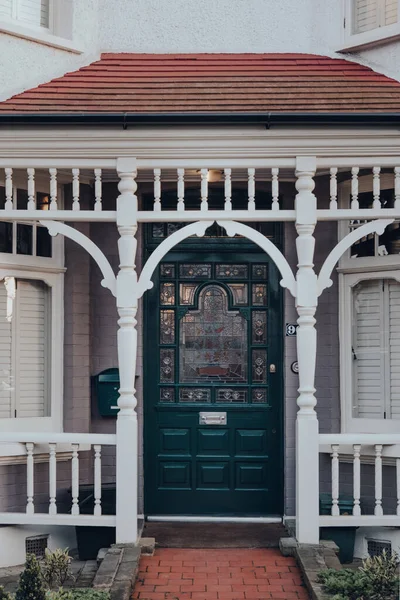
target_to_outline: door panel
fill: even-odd
[[[153,290],[148,293],[146,305],[145,392],[145,514],[184,515],[255,515],[282,514],[282,456],[281,433],[282,384],[281,293],[274,265],[268,263],[266,255],[257,253],[235,254],[207,253],[170,253],[158,269]],[[200,421],[200,412],[211,413],[211,425]],[[216,424],[219,413],[226,414],[226,423]],[[270,373],[270,364],[276,364],[276,372]]]

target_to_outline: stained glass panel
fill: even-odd
[[[267,304],[267,288],[266,284],[253,284],[252,287],[252,301],[253,305],[258,306],[266,306]]]
[[[263,279],[263,280],[267,278],[267,265],[263,265],[257,264],[256,265],[252,265],[252,275],[253,279]]]
[[[211,389],[193,388],[181,388],[179,391],[179,402],[190,402],[207,403],[211,402]]]
[[[162,283],[160,286],[160,304],[163,305],[174,305],[175,303],[175,284],[173,283]]]
[[[252,344],[266,344],[267,339],[266,336],[267,315],[266,311],[253,311],[252,316]]]
[[[265,389],[257,388],[252,390],[252,403],[260,404],[264,404],[267,403],[267,390]]]
[[[182,283],[184,284],[180,284],[180,305],[193,305],[194,301],[195,293],[198,287],[198,284],[186,283]]]
[[[201,277],[202,278],[211,278],[211,264],[190,264],[179,264],[179,271],[180,277],[187,279],[193,279]]]
[[[175,341],[175,310],[161,310],[160,313],[160,342],[162,345],[167,344],[173,344]]]
[[[225,291],[217,285],[208,285],[202,289],[199,299],[199,309],[189,311],[182,319],[180,323],[180,381],[196,383],[218,381],[228,383],[247,383],[247,323],[239,311],[228,311],[228,299]]]
[[[162,223],[155,223],[153,224],[152,225],[152,236],[155,238],[163,238],[165,237],[164,232],[164,224]]]
[[[161,387],[163,388],[160,388],[160,402],[163,403],[174,403],[175,401],[175,392],[174,388],[165,387]]]
[[[248,302],[248,291],[247,284],[243,283],[236,284],[227,284],[232,293],[233,297],[233,304],[236,306],[246,306]]]
[[[175,377],[174,378],[175,360],[175,353],[174,349],[160,349],[160,381],[163,383],[174,383]]]
[[[216,402],[221,403],[243,403],[247,402],[247,390],[241,389],[230,389],[227,388],[223,389],[218,389],[217,391]]]
[[[171,278],[175,277],[175,265],[173,264],[165,263],[160,265],[160,274],[161,278]]]
[[[252,351],[252,370],[253,382],[260,384],[266,383],[267,361],[267,355],[266,350],[257,349]]]
[[[216,267],[216,277],[222,279],[227,279],[248,278],[248,269],[247,265],[243,264],[230,265],[228,264],[217,264]]]
[[[180,229],[186,224],[184,223],[167,223],[167,236],[168,236],[174,233]]]

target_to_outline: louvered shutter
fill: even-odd
[[[17,19],[22,22],[35,26],[48,27],[49,25],[49,0],[17,0]]]
[[[384,24],[386,25],[390,25],[396,23],[397,23],[398,17],[398,0],[386,0],[385,5],[385,14],[384,16],[385,20]]]
[[[0,0],[0,19],[11,19],[13,16],[13,4],[14,0]]]
[[[8,418],[12,416],[12,398],[13,388],[12,365],[12,325],[7,319],[7,294],[4,281],[0,281],[0,418]]]
[[[353,33],[361,33],[375,29],[384,26],[396,23],[398,19],[398,0],[354,0],[354,8]]]
[[[389,280],[387,285],[389,298],[389,337],[390,375],[390,416],[394,419],[400,419],[400,283],[394,280]]]
[[[383,387],[385,367],[383,340],[383,307],[382,280],[371,280],[362,282],[355,287],[353,294],[353,325],[354,329],[353,336],[353,368],[354,377],[353,396],[355,400],[355,416],[362,418],[384,418],[384,391]]]
[[[41,417],[47,414],[47,403],[49,384],[49,321],[48,292],[46,287],[42,282],[23,280],[18,280],[16,295],[16,315],[17,321],[16,344],[16,417]]]

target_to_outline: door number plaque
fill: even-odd
[[[227,425],[227,412],[199,412],[199,425]]]

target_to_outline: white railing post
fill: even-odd
[[[353,446],[354,455],[353,470],[353,495],[354,499],[353,512],[353,516],[360,516],[361,514],[360,500],[361,494],[361,466],[360,459],[361,445],[357,444]]]
[[[374,512],[375,516],[383,516],[382,499],[382,453],[383,445],[375,445],[375,508]]]
[[[332,505],[331,512],[332,516],[340,516],[339,503],[339,445],[332,445],[332,471],[331,475],[332,481]]]
[[[49,443],[49,515],[57,515],[56,494],[56,443]]]
[[[72,444],[72,463],[71,468],[72,490],[72,502],[71,515],[79,515],[80,512],[79,507],[79,453],[78,455],[79,448],[79,444]]]
[[[117,159],[117,169],[120,180],[118,186],[120,194],[117,200],[117,225],[120,236],[118,243],[120,268],[117,278],[117,306],[119,315],[118,346],[118,357],[120,380],[120,394],[118,402],[119,410],[117,418],[116,479],[116,543],[137,543],[137,509],[138,435],[135,388],[135,379],[137,348],[136,316],[138,304],[137,276],[135,263],[137,246],[137,216],[138,206],[136,194],[136,159],[127,157]]]
[[[27,499],[26,514],[34,514],[34,460],[33,456],[34,444],[32,443],[26,443],[27,457]]]
[[[398,457],[396,460],[396,477],[397,497],[397,508],[396,513],[399,517],[400,515],[400,460]]]
[[[95,453],[94,462],[94,516],[100,516],[102,512],[101,505],[101,445],[94,445],[94,455]]]
[[[315,407],[316,403],[314,386],[316,357],[316,342],[315,315],[317,304],[317,279],[313,265],[315,242],[313,235],[316,223],[316,198],[313,192],[315,184],[313,178],[316,168],[316,157],[297,157],[296,164],[296,186],[297,192],[295,204],[296,212],[296,228],[298,235],[296,242],[298,261],[296,306],[298,314],[297,347],[299,370],[299,395],[297,403],[299,407],[296,424],[296,538],[300,543],[319,544],[319,465],[318,422]]]

